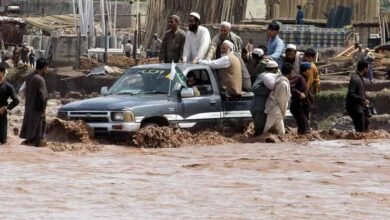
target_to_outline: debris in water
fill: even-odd
[[[48,143],[49,149],[50,149],[55,152],[75,151],[81,151],[94,152],[101,151],[103,147],[101,146],[103,145],[87,144],[72,144],[56,142],[50,142]]]
[[[140,129],[136,134],[134,138],[134,142],[137,146],[147,148],[175,148],[179,147],[184,144],[186,139],[190,139],[192,135],[190,132],[174,127],[149,127]]]
[[[216,132],[209,131],[205,131],[193,134],[188,131],[175,127],[150,127],[141,129],[134,137],[134,142],[138,147],[151,148],[175,148],[180,147],[184,145],[216,145],[228,143],[232,143],[233,140],[222,136],[220,133]]]

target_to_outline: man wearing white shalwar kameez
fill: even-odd
[[[267,100],[265,110],[264,112],[267,114],[267,119],[263,134],[270,132],[279,135],[284,135],[285,133],[284,119],[286,115],[288,109],[289,101],[291,96],[290,85],[289,81],[287,77],[291,73],[293,69],[293,65],[289,64],[285,64],[282,70],[282,74],[268,74],[264,76],[264,78],[273,77],[273,79],[264,81],[274,81],[274,84],[268,85],[266,84],[267,87],[272,90]]]
[[[200,16],[198,13],[192,12],[189,17],[189,30],[186,34],[186,38],[183,51],[183,59],[182,59],[184,63],[195,63],[200,60],[205,59],[206,56],[211,43],[211,39],[209,31],[207,28],[200,25]]]

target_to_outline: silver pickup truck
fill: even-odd
[[[177,125],[182,128],[194,128],[199,126],[212,128],[226,122],[234,122],[241,125],[251,120],[250,107],[254,93],[246,93],[241,97],[229,98],[221,96],[219,83],[215,72],[207,66],[203,65],[183,64],[177,64],[178,68],[186,75],[190,73],[194,75],[197,81],[196,88],[200,91],[196,97],[193,88],[186,88],[174,81],[170,82],[169,76],[171,69],[171,64],[153,64],[133,67],[127,70],[120,79],[119,78],[109,90],[106,86],[101,89],[102,97],[94,98],[75,102],[62,106],[58,112],[58,117],[67,120],[83,120],[97,133],[136,132],[142,127],[154,125],[162,126]]]

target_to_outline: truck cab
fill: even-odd
[[[176,125],[182,128],[192,128],[203,127],[214,128],[228,122],[235,122],[241,124],[251,120],[250,108],[253,97],[253,93],[246,93],[241,97],[230,98],[220,93],[220,86],[215,71],[204,65],[184,64],[176,64],[185,76],[190,74],[195,78],[196,84],[191,87],[186,88],[176,81],[169,81],[172,64],[153,64],[133,67],[127,70],[121,78],[117,80],[111,88],[102,88],[101,97],[74,102],[63,106],[58,110],[58,117],[67,120],[83,120],[97,133],[136,132],[142,127],[153,125],[163,126]],[[195,90],[200,91],[195,94]]]

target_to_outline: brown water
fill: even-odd
[[[365,142],[329,141],[327,142],[313,142],[306,145],[288,144],[242,144],[201,147],[185,147],[174,149],[140,149],[115,146],[104,146],[102,151],[96,152],[81,151],[56,153],[47,148],[36,148],[20,146],[8,146],[0,148],[0,165],[1,169],[0,188],[0,219],[129,219],[133,218],[146,219],[196,219],[200,218],[251,219],[255,218],[278,219],[390,219],[390,146],[384,141]],[[20,141],[13,139],[13,143]]]

